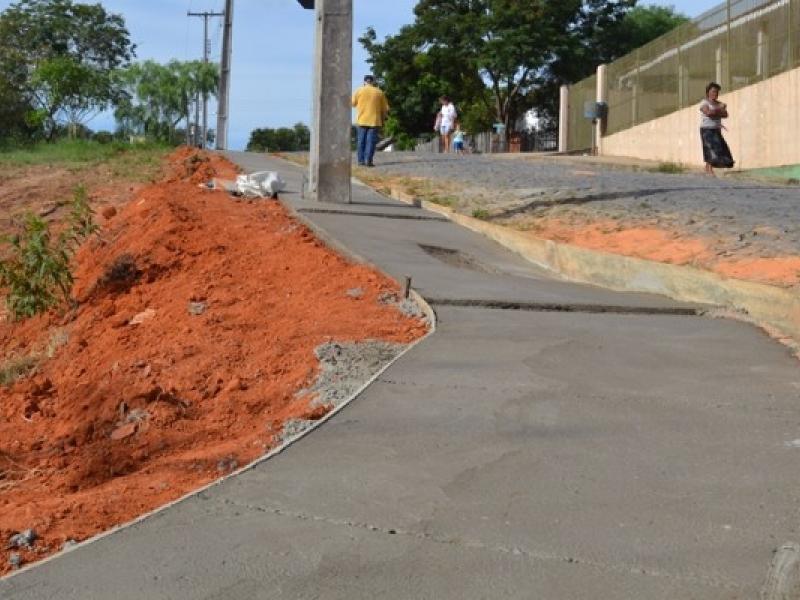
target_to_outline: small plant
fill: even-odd
[[[134,258],[131,254],[125,253],[117,257],[106,268],[104,273],[99,282],[100,286],[116,291],[124,291],[128,289],[139,279],[141,272],[138,268]]]
[[[93,219],[93,212],[88,203],[86,192],[83,187],[78,187],[75,191],[66,228],[54,239],[48,224],[36,215],[28,213],[18,234],[1,238],[9,244],[9,250],[5,258],[0,259],[0,286],[7,288],[6,305],[14,319],[28,318],[48,310],[62,301],[69,300],[73,279],[69,264],[70,259],[82,241],[98,230]]]
[[[651,170],[654,172],[670,174],[677,174],[684,173],[686,169],[683,165],[679,163],[669,162],[663,162],[653,169]]]
[[[474,209],[472,212],[472,217],[478,219],[483,220],[487,220],[490,215],[488,210],[484,209]]]

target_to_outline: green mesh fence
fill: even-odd
[[[571,151],[591,149],[592,145],[592,124],[590,119],[585,118],[584,106],[586,102],[594,102],[596,97],[597,77],[594,75],[570,87],[569,103],[568,148]]]
[[[800,0],[729,0],[609,65],[607,75],[609,108],[607,134],[615,133],[697,103],[703,98],[707,83],[717,81],[728,92],[756,83],[800,65]],[[570,98],[574,93],[583,101],[589,79],[570,86]],[[581,131],[574,137],[582,143],[585,132]],[[580,145],[573,146],[571,134],[569,149],[579,149]],[[570,127],[573,122],[571,105]]]

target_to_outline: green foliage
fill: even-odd
[[[30,165],[54,165],[65,166],[74,171],[94,167],[100,164],[108,164],[114,176],[130,175],[137,180],[146,180],[153,175],[154,169],[158,167],[159,161],[168,150],[166,146],[159,144],[129,144],[117,141],[105,144],[90,140],[73,140],[64,139],[51,143],[38,143],[21,146],[15,145],[0,148],[0,167],[16,167]]]
[[[679,174],[683,173],[687,170],[683,165],[679,163],[669,162],[663,162],[656,167],[650,170],[653,172],[669,174]]]
[[[90,115],[105,108],[117,98],[118,91],[112,76],[113,71],[131,60],[134,49],[121,16],[107,13],[101,4],[83,4],[67,0],[22,0],[11,5],[0,14],[0,118],[0,132],[14,134],[31,140],[38,132],[49,140],[54,138],[61,124],[76,126]]]
[[[489,218],[490,215],[487,209],[474,209],[472,212],[472,217],[478,219],[485,220]]]
[[[8,289],[6,299],[7,308],[15,319],[27,318],[47,310],[58,303],[61,297],[68,298],[72,280],[67,249],[52,239],[48,225],[36,215],[29,214],[26,218],[20,233],[9,238],[11,256],[0,263],[0,284]]]
[[[27,214],[19,233],[5,238],[8,245],[6,255],[0,262],[0,286],[7,288],[6,305],[14,319],[28,318],[45,311],[69,299],[73,278],[69,265],[70,259],[82,241],[97,230],[84,188],[78,187],[74,194],[67,226],[61,234],[54,238],[48,224],[36,215]]]
[[[215,97],[218,91],[218,65],[198,61],[172,61],[163,65],[151,60],[134,64],[116,74],[116,80],[125,92],[116,105],[115,114],[120,133],[127,135],[144,135],[151,139],[173,143],[177,126],[181,121],[185,122],[184,135],[186,144],[190,143],[189,134],[193,104],[199,96]]]
[[[303,151],[308,151],[310,147],[310,130],[304,123],[297,123],[291,128],[280,128],[276,129],[268,128],[260,128],[256,129],[251,132],[247,147],[247,151],[260,152]]]
[[[517,120],[533,107],[545,118],[557,114],[558,86],[579,80],[592,72],[598,65],[628,53],[631,49],[661,35],[686,19],[671,8],[655,7],[635,7],[636,0],[525,0],[419,0],[414,10],[416,20],[380,43],[373,29],[369,28],[359,40],[369,55],[369,61],[388,98],[398,127],[391,133],[397,137],[401,132],[413,137],[431,133],[440,95],[447,94],[455,101],[464,129],[473,132],[488,130],[495,122],[505,123],[508,135],[512,133]]]

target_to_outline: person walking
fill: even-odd
[[[371,75],[366,75],[362,86],[356,90],[352,98],[352,106],[356,108],[357,144],[357,156],[358,166],[374,167],[373,161],[380,130],[388,116],[389,105],[385,95],[375,84],[375,78]]]
[[[451,100],[448,96],[445,95],[440,98],[441,108],[437,115],[434,129],[441,137],[440,145],[445,153],[449,153],[451,148],[451,136],[458,116],[456,109]]]
[[[453,134],[453,149],[457,155],[463,155],[465,150],[464,147],[464,138],[465,134],[460,125],[461,124],[457,122],[455,126],[455,130]]]
[[[712,81],[706,88],[706,98],[702,101],[699,109],[702,115],[700,130],[706,174],[714,176],[714,168],[732,168],[735,164],[729,147],[722,135],[722,119],[728,118],[727,105],[717,100],[722,86]]]

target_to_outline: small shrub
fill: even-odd
[[[14,319],[28,318],[47,310],[59,302],[59,295],[67,299],[73,281],[69,266],[69,255],[66,249],[61,243],[53,240],[48,225],[36,215],[29,214],[26,218],[20,233],[6,240],[10,242],[11,256],[0,263],[0,284],[7,288],[6,304]]]
[[[138,268],[135,259],[132,255],[126,253],[119,256],[115,259],[106,268],[100,282],[100,286],[115,291],[126,291],[140,278],[141,272]]]
[[[669,162],[661,163],[651,171],[655,172],[670,174],[677,174],[684,173],[686,169],[683,165],[679,163]]]
[[[81,242],[97,230],[84,188],[80,187],[75,190],[67,226],[59,236],[54,239],[48,224],[36,215],[28,214],[25,218],[20,233],[2,238],[9,244],[7,256],[0,260],[0,286],[6,288],[6,306],[14,319],[28,318],[46,311],[69,298],[73,280],[69,265],[70,259]]]
[[[485,209],[474,209],[472,212],[472,217],[478,219],[485,220],[489,218],[489,212]]]
[[[0,386],[9,386],[27,375],[36,367],[38,362],[36,358],[31,356],[11,359],[0,365]]]
[[[114,136],[111,132],[107,131],[98,131],[93,135],[93,139],[101,144],[111,144],[114,140]]]

